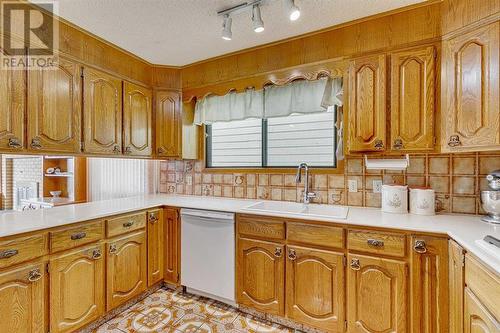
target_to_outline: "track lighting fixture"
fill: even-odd
[[[286,0],[288,9],[289,17],[290,20],[293,21],[297,20],[299,18],[301,13],[299,7],[295,5],[295,1],[293,0]]]
[[[260,7],[258,4],[254,4],[252,10],[252,16],[253,28],[255,32],[259,33],[264,31],[264,24],[261,15]]]
[[[232,33],[231,29],[232,23],[232,19],[227,13],[224,17],[222,35],[222,39],[227,40],[231,40],[232,38]]]

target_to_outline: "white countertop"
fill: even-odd
[[[276,214],[265,212],[248,211],[244,208],[263,200],[245,200],[209,197],[158,194],[136,197],[110,200],[63,206],[39,210],[20,212],[12,212],[0,214],[0,238],[8,236],[90,220],[164,205],[178,207],[275,216],[298,218],[296,215]],[[431,216],[408,215],[384,213],[379,209],[371,208],[349,207],[348,219],[310,218],[312,220],[339,223],[348,225],[365,226],[396,229],[419,232],[427,232],[445,234],[457,241],[465,249],[484,261],[484,263],[500,274],[500,257],[494,255],[476,244],[476,240],[482,239],[488,234],[500,239],[500,225],[495,226],[480,221],[480,216],[464,215],[452,215],[446,214]],[[308,219],[306,216],[299,219]]]

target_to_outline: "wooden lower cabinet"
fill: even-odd
[[[164,281],[174,284],[178,284],[180,280],[180,221],[178,209],[172,208],[165,208],[163,212],[164,214]]]
[[[407,332],[407,311],[408,307],[407,284],[407,264],[401,261],[361,255],[349,254],[348,259],[347,280],[347,304],[348,332]]]
[[[47,332],[47,302],[46,295],[48,278],[45,272],[46,265],[43,261],[25,265],[22,267],[0,271],[0,311],[2,318],[0,321],[0,332],[5,333],[43,333]]]
[[[163,280],[164,274],[164,258],[163,254],[164,250],[164,226],[163,213],[162,209],[155,209],[147,212],[147,216],[148,222],[147,227],[148,247],[148,287],[153,285]]]
[[[297,246],[288,246],[287,250],[286,273],[286,316],[295,321],[329,332],[344,332],[344,264],[344,255],[341,253]]]
[[[277,243],[264,241],[239,238],[237,242],[237,260],[236,264],[237,278],[236,297],[239,304],[245,305],[267,313],[278,315],[284,315],[284,294],[285,276],[284,245]]]
[[[124,236],[107,241],[107,250],[106,254],[107,260],[107,271],[106,278],[107,284],[106,289],[107,311],[113,309],[136,296],[147,289],[147,260],[146,233],[143,229],[142,231],[124,235]]]
[[[463,248],[451,239],[449,242],[449,318],[449,333],[463,333],[464,298],[464,288],[465,284],[464,277],[464,267],[465,257]]]
[[[466,288],[465,291],[465,296],[464,303],[465,301],[464,316],[464,333],[500,333],[500,324],[486,308],[477,298],[470,289]]]
[[[65,252],[50,259],[49,269],[50,279],[50,333],[65,332],[73,332],[87,324],[95,320],[104,313],[105,278],[104,245],[98,244]]]

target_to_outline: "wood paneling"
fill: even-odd
[[[147,228],[148,248],[148,286],[151,286],[159,282],[163,279],[164,275],[164,226],[165,222],[163,216],[163,209],[148,210],[148,224]]]
[[[500,333],[500,324],[485,307],[475,296],[470,289],[466,288],[465,291],[465,299],[464,322],[464,333]]]
[[[155,142],[156,146],[156,156],[161,157],[176,157],[180,156],[181,150],[180,144],[181,112],[180,104],[181,94],[177,91],[155,91],[155,99],[156,111],[155,109],[156,138]]]
[[[443,133],[441,146],[443,151],[461,151],[498,150],[500,143],[500,118],[498,110],[500,106],[499,67],[500,23],[496,22],[476,29],[445,41],[443,48],[443,94],[442,129]]]
[[[434,146],[435,87],[435,50],[433,46],[421,48],[399,51],[391,54],[391,114],[390,118],[391,126],[391,150],[419,151],[433,150]]]
[[[401,261],[349,254],[348,258],[347,287],[347,304],[348,332],[407,332],[408,303],[407,288],[407,264]]]
[[[46,263],[39,262],[0,272],[0,312],[2,316],[0,323],[0,331],[3,333],[43,333],[47,332],[48,321],[46,320],[47,314],[47,303],[46,294],[48,279],[45,273]]]
[[[463,333],[464,331],[463,325],[464,307],[464,289],[465,285],[464,278],[464,266],[465,260],[464,251],[462,247],[452,240],[450,240],[449,243],[449,302],[450,311],[449,330],[450,333]]]
[[[284,258],[285,254],[285,248],[282,244],[242,238],[238,238],[237,242],[236,279],[236,298],[238,303],[244,305],[249,306],[261,311],[277,315],[284,315],[284,308],[285,264]]]
[[[165,267],[164,278],[168,283],[178,284],[180,281],[180,220],[178,210],[174,208],[166,208],[163,210],[164,216],[164,269]]]
[[[475,24],[480,21],[486,19],[499,15],[500,11],[500,2],[497,0],[483,0],[479,1],[475,0],[449,0],[445,1],[442,1],[442,30],[443,34],[447,34],[451,32],[460,33],[459,29]]]
[[[104,313],[105,277],[104,246],[100,244],[74,250],[51,258],[49,267],[50,281],[50,331],[55,333],[62,332],[73,332],[87,324],[95,320]]]
[[[344,332],[344,282],[344,255],[340,253],[295,246],[287,246],[286,277],[286,314],[288,318],[329,332]]]
[[[106,285],[106,306],[108,311],[113,309],[143,292],[147,287],[147,258],[146,235],[145,230],[140,232],[129,234],[107,242],[106,260],[107,264]]]
[[[386,89],[386,59],[385,55],[380,55],[356,59],[351,62],[349,78],[349,104],[347,146],[349,152],[378,151],[385,151],[386,141],[386,97],[385,93]]]
[[[104,154],[108,155],[121,154],[122,150],[122,83],[120,79],[109,75],[103,72],[92,69],[84,68],[84,151],[93,154]]]
[[[152,91],[146,88],[125,81],[123,85],[123,96],[124,100],[123,109],[123,150],[124,154],[135,156],[150,156],[152,152]]]
[[[406,253],[406,236],[403,234],[375,232],[371,231],[349,230],[347,238],[347,248],[351,251],[357,251],[393,256],[404,257]]]
[[[412,250],[411,255],[410,293],[411,307],[410,313],[411,323],[411,332],[429,333],[440,332],[447,332],[449,321],[449,289],[448,280],[449,280],[448,242],[447,238],[440,238],[420,235],[412,237],[412,245],[417,241],[425,241],[426,252],[423,253]]]
[[[28,261],[42,256],[48,253],[48,238],[47,233],[42,232],[27,236],[15,237],[11,239],[0,241],[0,269],[15,265],[16,264]]]

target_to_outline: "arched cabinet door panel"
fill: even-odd
[[[177,91],[155,91],[155,102],[156,108],[155,113],[156,137],[155,141],[156,145],[156,150],[155,155],[159,157],[179,157],[181,153],[180,141],[181,111],[180,102],[181,94]]]
[[[493,316],[477,298],[470,289],[466,288],[465,291],[464,303],[465,308],[464,313],[464,333],[500,333],[500,322],[495,318]]]
[[[179,284],[180,256],[180,225],[179,210],[175,208],[165,208],[163,212],[164,216],[164,231],[163,235],[164,239],[164,277],[165,281],[175,284]]]
[[[127,155],[138,156],[150,156],[152,152],[152,92],[148,89],[128,82],[124,82],[123,89],[124,98],[123,111],[123,153]]]

